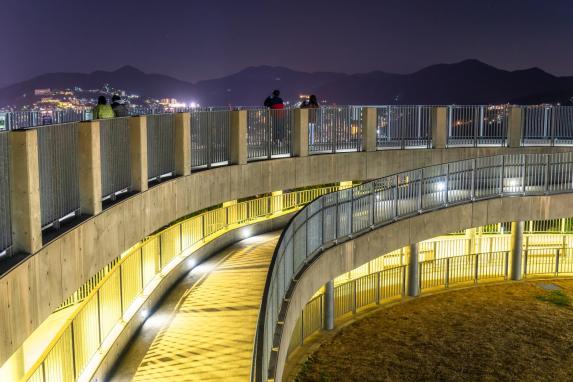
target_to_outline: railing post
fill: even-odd
[[[524,130],[524,124],[523,111],[522,107],[518,106],[511,106],[509,109],[509,116],[508,120],[509,122],[507,130],[508,138],[508,146],[514,148],[520,147],[522,143],[522,138]]]
[[[435,107],[432,111],[432,142],[433,148],[439,149],[446,148],[447,144],[448,128],[448,107]]]
[[[511,280],[521,280],[523,275],[523,267],[522,254],[523,240],[524,222],[520,221],[516,222],[511,222],[511,235],[510,239],[511,257]]]
[[[369,152],[377,150],[377,109],[374,107],[364,107],[362,110],[362,136],[364,141],[363,144],[363,151]]]
[[[191,174],[191,117],[189,112],[185,112],[181,113],[176,113],[174,117],[175,123],[175,174],[179,176],[185,176]],[[208,135],[212,134],[209,130]]]
[[[417,297],[420,293],[420,281],[419,258],[419,250],[417,242],[416,244],[412,244],[404,248],[405,252],[409,257],[408,267],[407,290],[407,295],[411,297]]]
[[[333,280],[329,280],[324,286],[323,308],[324,316],[324,321],[323,325],[325,330],[334,330],[334,307],[335,303],[334,288],[334,284]]]
[[[100,121],[88,121],[80,123],[78,140],[79,152],[79,171],[80,205],[80,213],[86,215],[96,215],[102,211],[102,192],[101,169],[100,134]]]
[[[445,279],[445,287],[447,288],[449,287],[450,269],[450,257],[448,257],[447,259],[446,257],[446,262]]]
[[[131,190],[137,192],[145,192],[148,188],[148,164],[147,141],[147,116],[135,116],[130,118],[128,123],[129,127],[130,150],[131,170]]]
[[[238,111],[232,111],[231,114],[230,149],[230,164],[241,165],[247,163],[247,112],[246,110],[242,110]]]
[[[559,274],[559,270],[560,254],[560,249],[558,249],[556,250],[555,267],[555,275],[557,276]]]
[[[379,305],[381,300],[381,272],[377,272],[376,275],[377,275],[376,282],[376,304]]]
[[[479,254],[476,253],[475,256],[475,264],[474,277],[475,285],[479,284],[478,283],[479,275]]]
[[[299,157],[307,157],[309,152],[309,109],[294,109],[294,124],[293,139],[292,150],[293,148],[292,156]]]
[[[356,314],[357,308],[357,279],[356,279],[352,281],[353,300],[352,311],[353,314]]]
[[[38,251],[42,246],[41,211],[39,176],[38,143],[37,130],[31,129],[29,130],[14,130],[9,133],[10,167],[10,183],[11,217],[13,253],[23,252],[32,254]]]

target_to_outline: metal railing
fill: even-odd
[[[533,154],[503,155],[472,159],[422,168],[385,177],[351,188],[322,196],[309,204],[295,216],[283,232],[276,248],[266,282],[257,331],[257,343],[253,365],[258,379],[273,377],[274,370],[270,369],[272,355],[276,356],[275,332],[279,318],[279,313],[292,281],[308,262],[320,255],[324,249],[378,227],[424,212],[481,199],[487,199],[513,195],[540,195],[573,191],[573,153],[557,153],[553,154]]]
[[[338,107],[324,107],[313,109],[308,109],[308,114],[309,154],[330,153],[349,151],[360,151],[362,147],[362,106],[340,106]]]
[[[157,180],[164,176],[169,176],[175,172],[175,131],[174,114],[160,114],[158,115],[151,115],[147,116],[147,139],[148,161],[148,178],[151,180]]]
[[[7,132],[0,132],[0,213],[0,256],[9,252],[12,244],[11,216],[10,199],[10,161],[9,140],[9,136]]]
[[[79,214],[80,204],[79,175],[78,161],[79,157],[78,138],[80,123],[69,123],[71,124],[51,125],[37,128],[40,184],[41,214],[41,222],[42,226],[54,225],[58,226],[62,219],[71,215]]]
[[[573,107],[567,106],[559,106],[543,105],[541,106],[527,106],[523,107],[523,119],[522,144],[527,145],[573,145]]]
[[[383,149],[396,148],[400,149],[411,148],[431,148],[432,113],[435,107],[418,105],[419,106],[380,106],[376,107],[377,113],[376,119],[377,145],[377,149]]]
[[[100,121],[100,143],[102,198],[104,199],[108,197],[114,199],[116,194],[129,190],[131,183],[131,168],[129,128],[128,124],[129,118],[115,118]]]
[[[483,282],[509,280],[511,265],[511,257],[509,251],[475,253],[466,255],[457,255],[436,259],[419,261],[419,286],[422,294],[437,288],[449,288],[454,286],[473,285]],[[339,319],[348,314],[356,314],[361,308],[370,307],[403,298],[406,294],[407,271],[404,265],[373,272],[346,282],[339,283],[335,288],[334,298],[335,312],[334,318]],[[524,277],[530,276],[553,277],[573,275],[573,247],[562,248],[524,249],[522,255]],[[297,322],[290,341],[288,353],[305,343],[306,339],[324,328],[324,314],[323,309],[324,293],[320,291],[305,306]],[[389,255],[382,255],[382,259]]]
[[[482,105],[480,106],[448,106],[448,146],[486,146],[490,145],[495,146],[506,146],[509,115],[510,107],[506,105],[492,105],[486,106]]]
[[[190,113],[191,123],[191,148],[192,168],[209,168],[214,165],[227,164],[230,158],[230,143],[231,111],[199,111]]]
[[[111,342],[109,337],[116,326],[128,321],[138,308],[148,287],[163,273],[167,272],[201,246],[213,238],[229,230],[294,211],[310,201],[321,195],[338,190],[341,186],[327,186],[318,188],[291,192],[278,195],[266,196],[211,210],[184,220],[150,237],[123,255],[119,261],[115,261],[112,268],[96,276],[76,293],[67,300],[67,306],[77,302],[81,303],[58,334],[27,373],[22,380],[38,382],[64,381],[76,381],[89,367],[90,362],[106,341]]]
[[[294,109],[282,109],[278,110],[264,109],[258,110],[247,110],[247,136],[248,160],[269,159],[275,157],[291,156],[292,151],[292,133],[294,129]]]
[[[11,130],[41,126],[46,125],[78,122],[92,119],[92,114],[91,110],[82,110],[67,109],[63,110],[31,111],[0,112],[0,130]]]

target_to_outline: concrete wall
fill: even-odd
[[[536,148],[528,147],[512,149],[496,147],[492,148],[464,148],[409,150],[396,150],[369,152],[345,153],[280,159],[223,167],[195,173],[167,181],[123,201],[85,221],[46,245],[33,255],[23,261],[0,279],[0,364],[6,360],[47,316],[88,279],[112,260],[145,237],[177,219],[207,207],[227,201],[275,191],[349,180],[366,180],[425,166],[475,157],[509,153],[530,153],[571,151],[567,148]]]
[[[539,220],[563,218],[573,216],[573,193],[548,196],[509,197],[476,202],[447,208],[427,213],[393,223],[326,250],[303,271],[294,287],[285,312],[284,324],[277,361],[277,381],[281,380],[291,336],[302,309],[318,289],[328,281],[386,253],[434,237],[459,230],[501,222],[523,220]]]

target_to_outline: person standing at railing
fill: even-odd
[[[100,96],[98,99],[98,104],[94,107],[93,112],[93,119],[105,119],[114,118],[115,115],[113,110],[111,106],[107,104],[107,101],[105,96]]]
[[[309,110],[308,116],[309,140],[310,145],[314,144],[315,139],[314,138],[317,118],[317,114],[316,110]],[[304,101],[301,105],[301,109],[316,109],[320,108],[316,95],[312,94],[314,95],[310,95],[308,99]]]
[[[284,141],[285,133],[285,117],[283,109],[284,109],[284,103],[280,95],[280,90],[274,90],[271,96],[267,97],[264,103],[264,106],[271,109],[270,114],[271,130],[272,138],[277,147],[282,146]]]
[[[111,106],[113,110],[115,117],[125,117],[129,116],[129,111],[125,102],[119,95],[115,94],[112,98],[112,102]]]

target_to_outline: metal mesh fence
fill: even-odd
[[[175,120],[173,114],[161,114],[159,115],[149,115],[147,118],[147,139],[148,161],[148,176],[150,180],[159,179],[160,177],[172,174],[175,170]]]
[[[309,113],[308,117],[309,121],[308,131],[309,135],[309,154],[329,153],[349,151],[359,151],[362,147],[362,107],[356,106],[342,106],[338,107],[326,107],[314,109],[309,109]]]
[[[269,159],[273,157],[288,156],[291,154],[292,142],[292,135],[294,124],[294,109],[286,109],[276,110],[265,109],[261,110],[247,110],[247,129],[248,159],[252,160],[263,159]]]
[[[130,143],[129,134],[128,118],[117,118],[100,120],[100,142],[101,164],[102,198],[113,196],[119,192],[126,190],[130,187],[131,177]]]
[[[78,144],[79,122],[67,124],[44,126],[37,129],[38,135],[40,183],[41,211],[42,227],[56,222],[70,214],[79,212],[80,205],[78,163]]]
[[[407,148],[426,148],[431,147],[431,134],[432,114],[434,107],[430,106],[378,106],[377,111],[376,125],[377,127],[377,145],[378,149],[398,148],[402,149]]]
[[[227,164],[230,157],[230,137],[231,115],[231,111],[199,111],[191,113],[191,150],[192,168],[210,167],[214,165],[223,164]]]
[[[10,197],[10,166],[9,137],[7,132],[0,132],[0,254],[10,249],[12,243],[11,234],[11,220]]]
[[[448,146],[470,146],[505,145],[507,138],[507,132],[509,111],[509,107],[505,105],[497,105],[485,106],[448,106]]]

